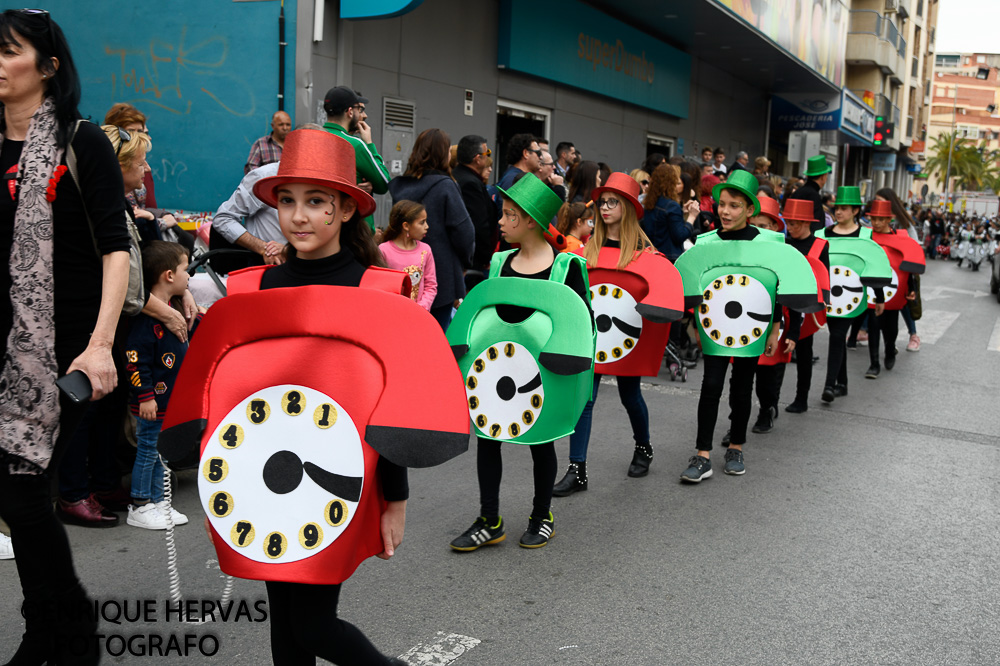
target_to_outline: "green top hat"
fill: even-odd
[[[861,199],[860,191],[859,187],[853,186],[840,186],[837,191],[837,195],[833,206],[852,206],[863,207]]]
[[[818,155],[809,158],[807,162],[807,167],[804,175],[808,177],[818,177],[832,172],[832,169],[827,162],[826,157],[822,155]]]
[[[753,211],[750,216],[757,216],[760,212],[760,203],[756,195],[760,185],[756,177],[751,172],[743,170],[736,170],[730,174],[726,182],[720,183],[712,189],[712,196],[719,202],[722,190],[727,188],[734,189],[745,195],[751,200],[753,207]]]
[[[556,215],[563,202],[550,188],[533,174],[527,173],[512,186],[506,190],[496,187],[502,196],[513,201],[519,206],[536,222],[545,230]]]

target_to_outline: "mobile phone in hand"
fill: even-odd
[[[90,400],[92,393],[92,387],[89,379],[85,373],[79,369],[56,380],[56,384],[74,403],[84,403]]]

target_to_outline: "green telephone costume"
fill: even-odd
[[[764,353],[776,303],[801,312],[815,312],[823,307],[818,302],[816,280],[808,262],[802,254],[784,243],[782,234],[761,229],[759,235],[750,241],[728,241],[719,238],[716,231],[699,236],[694,247],[682,254],[675,264],[684,282],[685,306],[695,308],[703,353],[707,355],[750,357]]]
[[[489,278],[476,286],[463,301],[448,329],[447,336],[466,382],[469,410],[477,435],[490,439],[530,445],[550,442],[572,433],[592,391],[596,334],[587,303],[564,282],[569,270],[579,270],[588,288],[586,263],[581,257],[566,253],[556,254],[548,281],[500,276],[501,267],[515,250],[495,254],[491,261]],[[497,305],[522,306],[536,311],[521,323],[507,323],[496,312]]]
[[[872,230],[862,226],[859,237],[844,237],[830,233],[825,229],[816,233],[816,237],[827,240],[829,245],[831,288],[831,301],[827,308],[827,317],[854,318],[867,311],[868,301],[867,287],[885,287],[890,285],[892,280],[892,270],[886,253],[872,238]]]

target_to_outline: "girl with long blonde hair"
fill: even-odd
[[[623,271],[643,252],[656,252],[638,221],[644,212],[638,200],[640,185],[625,173],[612,173],[607,184],[594,189],[595,223],[593,235],[583,251],[589,269],[596,268],[601,248],[613,248],[621,250],[616,268]],[[616,376],[620,399],[628,414],[635,442],[634,455],[627,474],[633,478],[647,475],[652,457],[647,406],[643,400],[638,376]],[[570,463],[566,475],[553,489],[553,496],[562,497],[587,489],[588,483],[586,463],[592,420],[592,413],[600,383],[599,364],[595,372],[593,393],[584,410],[570,439]],[[604,314],[596,317],[596,324],[599,335],[612,329],[614,318]],[[631,332],[637,339],[640,332]]]

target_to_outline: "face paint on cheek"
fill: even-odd
[[[332,209],[328,211],[324,211],[324,215],[327,215],[331,218],[323,223],[328,226],[332,224],[333,220],[333,213],[334,211]]]

